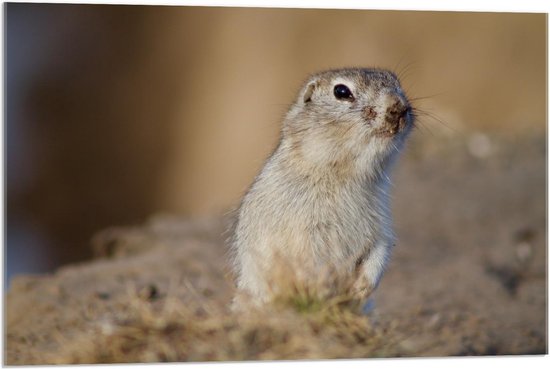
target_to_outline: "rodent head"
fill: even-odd
[[[283,127],[283,138],[287,138],[295,148],[300,150],[302,154],[320,164],[324,161],[338,161],[341,156],[359,158],[367,156],[366,161],[372,160],[375,167],[377,162],[383,161],[398,149],[412,128],[414,120],[411,106],[395,74],[387,70],[377,69],[350,68],[350,69],[331,70],[312,75],[302,87],[295,102],[286,117]]]

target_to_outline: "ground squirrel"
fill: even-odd
[[[301,270],[307,265],[332,268],[356,274],[354,285],[358,295],[366,299],[376,287],[387,263],[394,242],[389,201],[389,171],[414,122],[413,110],[394,73],[380,69],[350,68],[326,71],[312,75],[303,86],[284,119],[279,144],[267,161],[242,200],[232,241],[236,267],[238,289],[247,293],[258,303],[266,302],[270,296],[270,276],[277,255]],[[310,278],[316,278],[315,271],[311,270]]]

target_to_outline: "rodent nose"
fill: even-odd
[[[408,109],[408,104],[402,98],[398,96],[393,95],[390,97],[390,101],[388,106],[386,110],[386,115],[391,118],[395,119],[395,118],[399,119],[401,117],[405,115]]]
[[[407,116],[410,111],[410,106],[406,100],[399,94],[393,94],[389,96],[388,106],[386,110],[386,120],[388,127],[390,133],[394,134],[403,129],[407,125],[408,121]]]

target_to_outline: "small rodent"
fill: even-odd
[[[394,160],[413,126],[414,118],[413,110],[394,73],[383,69],[349,68],[321,72],[313,75],[306,81],[284,119],[279,144],[242,199],[232,241],[237,278],[237,288],[250,295],[256,303],[267,302],[271,296],[273,267],[281,256],[296,268],[309,265],[334,268],[339,271],[356,272],[355,290],[360,297],[366,299],[376,287],[387,263],[394,243],[388,190],[390,185],[388,174]],[[313,270],[309,278],[317,278]]]

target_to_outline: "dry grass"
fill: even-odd
[[[185,285],[187,295],[197,297],[186,303],[171,296],[160,298],[153,293],[140,291],[129,291],[120,302],[109,319],[94,323],[93,330],[73,339],[60,338],[59,346],[61,350],[50,356],[46,355],[36,361],[57,364],[90,363],[119,363],[197,361],[225,361],[299,359],[358,358],[396,356],[394,343],[384,337],[388,330],[375,327],[369,317],[360,313],[362,301],[356,301],[347,288],[339,289],[333,287],[351,285],[350,281],[327,274],[316,283],[305,284],[286,274],[280,283],[282,293],[272,296],[274,302],[261,308],[243,299],[244,303],[238,311],[233,311],[228,307],[222,307],[200,296],[189,283]]]

